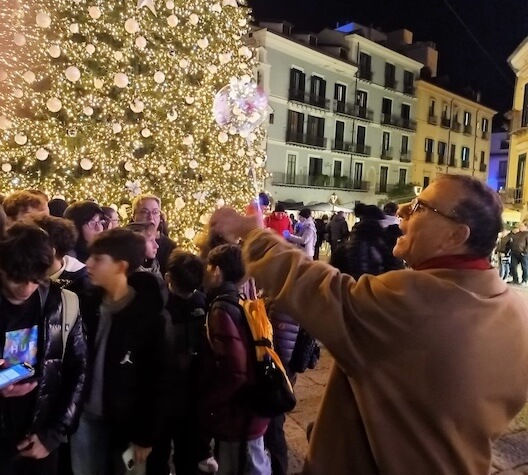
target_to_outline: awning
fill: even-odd
[[[521,220],[521,211],[514,209],[509,208],[505,208],[502,214],[502,218],[504,222],[520,222]]]

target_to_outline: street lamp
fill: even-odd
[[[421,186],[414,186],[413,191],[414,189],[414,193],[417,197],[422,191],[423,187]]]

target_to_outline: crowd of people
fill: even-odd
[[[181,250],[167,235],[161,200],[153,195],[137,195],[132,204],[132,215],[125,221],[112,209],[88,200],[69,204],[60,199],[49,199],[39,190],[17,191],[4,198],[0,214],[0,359],[3,368],[26,362],[35,369],[34,377],[0,389],[0,475],[169,475],[221,474],[286,475],[289,466],[283,414],[270,419],[257,415],[241,396],[255,378],[254,344],[241,307],[233,303],[241,293],[251,298],[263,293],[274,332],[274,344],[293,386],[299,369],[291,358],[305,334],[324,344],[335,360],[311,437],[304,472],[309,475],[368,473],[488,473],[491,460],[491,444],[525,403],[528,386],[528,306],[489,264],[502,225],[500,200],[488,187],[469,177],[445,176],[432,183],[411,204],[355,207],[358,221],[350,230],[342,213],[314,219],[309,208],[302,209],[294,223],[280,203],[263,218],[260,208],[243,216],[227,206],[214,212],[197,254]],[[528,240],[516,247],[504,235],[496,252],[524,257]],[[332,251],[329,263],[317,261],[322,241],[328,241]]]

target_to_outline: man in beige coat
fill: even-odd
[[[432,183],[411,203],[400,207],[402,235],[394,248],[395,256],[405,259],[412,270],[393,271],[377,277],[366,275],[356,281],[322,262],[313,262],[268,231],[260,229],[256,217],[243,217],[230,208],[219,209],[211,219],[212,230],[227,236],[245,239],[244,253],[249,272],[283,311],[289,313],[328,348],[335,360],[315,425],[304,469],[304,474],[317,475],[387,474],[408,475],[455,474],[487,474],[491,468],[491,442],[502,433],[526,401],[528,390],[528,307],[521,296],[511,291],[490,266],[488,259],[501,226],[501,204],[491,190],[470,177],[445,176]]]

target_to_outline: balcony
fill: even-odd
[[[438,160],[438,165],[445,165],[447,163],[447,159],[446,155],[440,155],[439,153]]]
[[[438,116],[433,115],[429,115],[427,121],[429,124],[433,125],[437,125],[438,123]]]
[[[350,153],[352,152],[353,144],[352,142],[346,142],[342,140],[333,140],[332,143],[332,151],[342,152],[346,153]]]
[[[464,125],[463,132],[466,135],[472,135],[472,130],[473,130],[471,125],[467,124],[468,125]]]
[[[369,81],[372,81],[373,74],[372,70],[365,68],[364,68],[360,66],[358,70],[358,76],[361,80],[362,79]]]
[[[375,194],[386,194],[393,190],[396,186],[397,185],[392,184],[382,183],[378,183],[376,186],[375,190]]]
[[[325,98],[326,97],[305,92],[300,90],[294,89],[290,89],[288,97],[289,101],[298,102],[309,105],[326,110],[330,110],[330,100]]]
[[[468,169],[469,169],[470,165],[470,160],[468,159],[466,160],[462,159],[461,162],[461,168]]]
[[[441,126],[446,128],[450,128],[451,126],[451,119],[446,116],[442,116],[441,119]]]
[[[398,126],[404,129],[413,131],[416,130],[416,121],[412,120],[408,118],[400,118],[398,122]]]
[[[384,86],[387,87],[385,88],[396,89],[398,83],[397,82],[394,77],[385,77],[385,79]]]
[[[409,95],[414,96],[415,94],[415,89],[414,85],[410,84],[404,84],[403,89],[403,93]]]
[[[434,161],[434,152],[428,151],[426,151],[425,154],[425,162],[428,163],[433,163]]]
[[[351,153],[361,155],[365,155],[370,156],[371,154],[371,146],[363,144],[352,144]]]
[[[393,126],[398,127],[399,123],[399,118],[389,113],[382,113],[381,116],[381,123],[384,125],[389,125]]]
[[[289,131],[287,131],[286,138],[286,142],[292,144],[304,145],[311,147],[325,149],[327,145],[327,140],[325,137],[317,136]]]
[[[487,164],[485,163],[480,163],[479,166],[479,171],[482,172],[486,172],[487,170]]]
[[[451,156],[449,160],[449,166],[452,167],[457,167],[457,162],[455,157]]]
[[[400,154],[400,162],[409,163],[411,162],[411,152],[409,151],[401,151]]]
[[[460,132],[461,128],[461,123],[456,121],[453,121],[451,125],[452,130],[456,132]]]
[[[356,104],[349,103],[340,101],[334,101],[333,107],[333,111],[337,114],[358,118],[370,121],[374,120],[373,119],[373,111],[364,107],[361,107]]]
[[[504,189],[499,192],[501,199],[504,204],[517,205],[522,204],[523,200],[523,192],[522,188],[507,188],[509,189]]]
[[[387,148],[383,149],[382,149],[380,158],[383,160],[392,160],[394,155],[392,146]]]
[[[339,176],[335,177],[326,175],[305,175],[303,174],[291,175],[284,173],[274,172],[272,175],[272,181],[273,185],[284,186],[321,188],[345,189],[350,190],[367,192],[369,189],[369,182],[357,181],[345,176]]]
[[[488,140],[490,136],[489,137],[489,132],[487,131],[483,131],[482,134],[481,138],[484,140]]]

